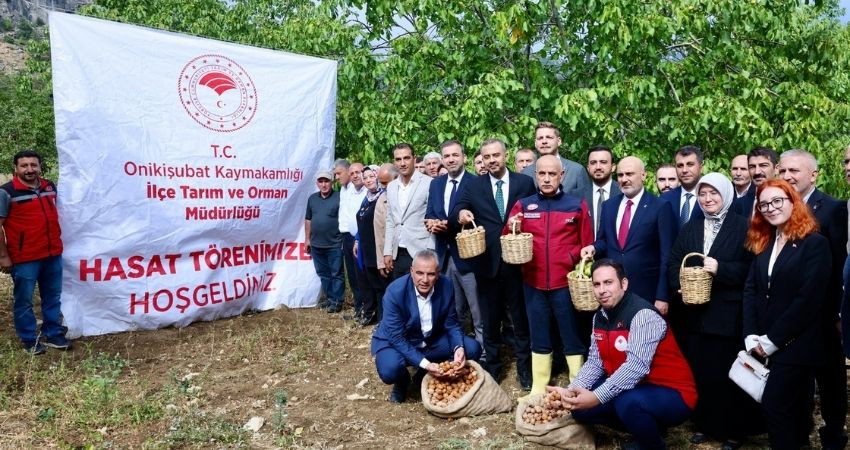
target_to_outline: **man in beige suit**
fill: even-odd
[[[387,216],[383,254],[386,268],[392,271],[394,279],[409,273],[412,262],[412,256],[425,249],[433,250],[435,246],[432,234],[425,228],[425,215],[431,178],[415,170],[415,156],[411,144],[401,143],[393,147],[393,162],[399,173],[399,177],[387,186]]]

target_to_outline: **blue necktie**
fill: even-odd
[[[684,225],[688,221],[690,214],[690,206],[689,202],[691,197],[693,197],[693,194],[687,193],[685,195],[685,200],[682,206],[680,216],[680,225]]]
[[[456,194],[457,190],[458,182],[457,180],[451,180],[449,181],[453,184],[451,189],[449,201],[447,215],[450,214],[451,211],[454,206],[456,198]]]
[[[502,187],[505,181],[499,180],[496,183],[497,187],[496,191],[495,198],[496,205],[500,215],[501,220],[504,221],[505,211],[505,204]]]

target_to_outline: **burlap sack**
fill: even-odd
[[[428,412],[442,418],[456,418],[485,415],[508,412],[512,409],[513,403],[507,394],[488,372],[475,361],[466,361],[477,373],[477,380],[469,390],[453,403],[445,407],[440,407],[430,403],[430,397],[427,391],[428,382],[433,378],[430,374],[426,374],[420,387],[422,402]]]
[[[577,423],[571,415],[564,416],[541,425],[532,425],[525,422],[522,418],[523,413],[528,405],[541,406],[544,394],[531,395],[528,399],[519,402],[515,416],[515,423],[517,432],[530,442],[565,449],[596,449],[594,434],[589,428]]]

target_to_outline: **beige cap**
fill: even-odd
[[[333,180],[333,177],[331,173],[327,171],[321,171],[317,174],[316,179],[317,181],[321,179],[327,179],[331,181]]]

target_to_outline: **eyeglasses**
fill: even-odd
[[[764,213],[768,211],[771,207],[774,209],[780,209],[784,204],[784,200],[791,200],[787,197],[777,197],[767,202],[760,202],[756,205],[759,212]]]

